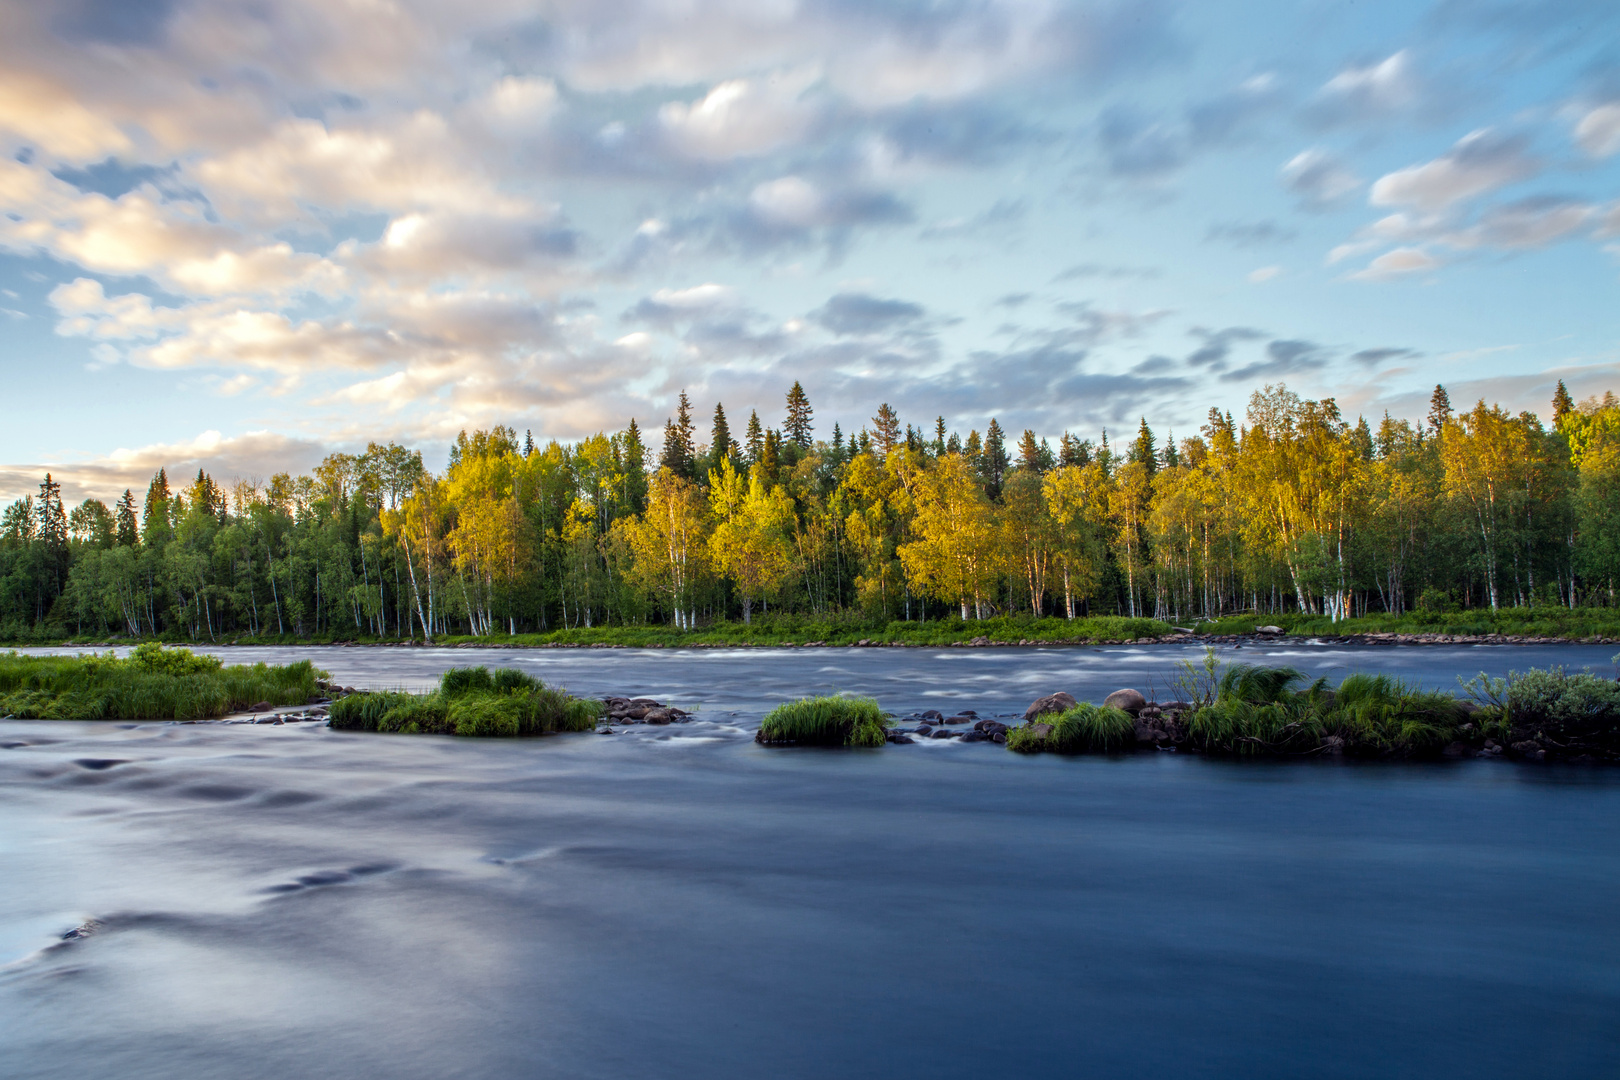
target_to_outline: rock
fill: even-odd
[[[1060,713],[1075,707],[1077,703],[1073,696],[1065,692],[1057,692],[1038,699],[1027,708],[1022,717],[1027,721],[1031,720],[1038,716],[1050,713]]]
[[[921,724],[911,733],[924,736],[930,736],[934,729],[926,724]]]
[[[1512,744],[1511,748],[1515,755],[1532,760],[1544,760],[1546,755],[1544,750],[1535,742],[1531,740],[1524,740]]]
[[[936,721],[943,720],[943,714],[936,710],[927,710],[917,714],[919,719]]]
[[[668,709],[662,708],[647,709],[642,719],[646,724],[660,725],[669,724],[674,719]]]
[[[956,715],[942,719],[942,723],[948,725],[953,725],[969,723],[971,719],[964,715]]]
[[[977,646],[981,647],[990,645],[990,639],[986,636],[981,635],[973,638],[969,643],[972,646]]]
[[[955,736],[958,734],[942,727],[933,730],[929,737],[933,739],[947,739]]]
[[[1273,625],[1256,627],[1256,634],[1275,635],[1280,635],[1284,633],[1283,628]]]
[[[1134,715],[1140,712],[1147,704],[1145,697],[1139,691],[1132,689],[1121,689],[1112,693],[1104,700],[1103,705],[1107,707],[1117,708]]]
[[[1457,702],[1457,707],[1464,715],[1473,716],[1481,711],[1480,706],[1474,701],[1470,699],[1462,699]]]
[[[906,734],[897,732],[892,732],[887,735],[887,741],[896,744],[914,744],[915,740]]]
[[[264,701],[253,704],[247,711],[251,713],[258,713],[270,711],[273,707],[268,701]]]
[[[1132,724],[1137,743],[1156,743],[1167,736],[1163,729],[1147,718],[1139,718]]]
[[[969,709],[965,710],[958,710],[957,715],[963,716],[968,718],[977,719],[978,715],[974,710]]]
[[[989,736],[981,731],[971,730],[961,735],[961,741],[966,742],[971,742],[988,741]]]
[[[1005,743],[1007,738],[1005,731],[996,731],[991,736],[992,741],[999,743]]]
[[[254,722],[258,724],[274,724],[282,722],[278,716],[272,715],[259,718]]]
[[[982,732],[988,735],[993,735],[999,733],[1003,734],[1009,729],[1008,725],[992,720],[979,720],[974,725],[974,730]]]
[[[1044,739],[1050,736],[1053,730],[1053,725],[1048,723],[1031,723],[1025,725],[1032,735],[1037,738]]]

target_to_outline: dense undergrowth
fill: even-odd
[[[821,696],[780,704],[764,717],[755,740],[765,744],[872,747],[883,746],[887,738],[887,717],[876,701],[868,698],[849,698]]]
[[[13,652],[0,654],[0,715],[29,719],[99,720],[104,719],[207,719],[268,701],[272,706],[305,705],[318,694],[316,679],[326,677],[308,661],[272,666],[264,664],[224,666],[218,657],[198,656],[185,649],[165,649],[154,642],[137,646],[126,660],[109,653],[71,656],[33,656]]]
[[[1442,611],[1413,611],[1398,615],[1375,613],[1335,622],[1325,616],[1292,614],[1236,615],[1197,624],[1198,632],[1214,634],[1249,634],[1265,624],[1279,627],[1289,634],[1305,636],[1332,636],[1389,633],[1476,636],[1499,635],[1572,639],[1590,638],[1620,638],[1620,609],[1587,607],[1572,609],[1550,605],[1498,609],[1478,608]]]
[[[384,732],[445,734],[481,737],[513,737],[592,729],[602,710],[600,701],[577,698],[513,668],[452,668],[443,673],[438,689],[428,694],[388,691],[351,694],[331,704],[330,725],[338,729]]]

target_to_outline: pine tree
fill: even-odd
[[[1083,466],[1089,464],[1091,460],[1091,444],[1089,440],[1082,440],[1069,434],[1066,430],[1060,440],[1059,463],[1064,466]]]
[[[881,456],[885,457],[898,445],[901,435],[899,418],[895,410],[887,403],[882,403],[872,421],[874,425],[873,439],[879,450]]]
[[[832,444],[833,450],[834,464],[841,464],[844,458],[844,440],[841,426],[835,422]]]
[[[997,419],[993,417],[986,430],[982,460],[982,467],[987,495],[993,500],[999,499],[1010,462],[1006,449],[1004,435]]]
[[[778,479],[778,472],[780,465],[780,451],[782,440],[780,434],[774,429],[768,429],[764,434],[759,464],[761,475],[767,484],[775,484]]]
[[[1143,464],[1150,476],[1156,471],[1158,463],[1155,439],[1143,416],[1140,425],[1138,435],[1132,444],[1127,456],[1127,461]]]
[[[721,403],[717,403],[714,411],[711,428],[710,455],[713,468],[718,469],[720,462],[725,458],[735,456],[737,447],[730,435],[728,422]]]
[[[666,421],[664,445],[659,467],[669,469],[676,475],[688,480],[693,479],[696,451],[694,440],[694,428],[688,396],[683,389],[680,393],[676,419]]]
[[[535,446],[532,435],[532,429],[526,429],[524,442],[522,450],[522,456],[526,459],[532,456],[535,450]]]
[[[963,451],[961,440],[957,434],[953,432],[949,436],[945,445],[945,454],[950,455],[961,454]]]
[[[801,450],[808,450],[812,444],[812,425],[813,411],[806,395],[800,383],[796,380],[786,397],[786,420],[783,428],[789,440]]]
[[[142,527],[142,540],[149,546],[167,539],[171,531],[170,507],[171,497],[165,469],[161,468],[149,485],[143,510]]]
[[[749,466],[760,462],[763,451],[764,439],[762,426],[757,415],[757,410],[751,410],[750,418],[746,430],[746,456]]]
[[[636,420],[632,417],[623,435],[624,487],[621,497],[628,513],[639,514],[645,509],[648,490],[648,479],[646,469],[647,452]]]
[[[1575,404],[1565,385],[1561,378],[1558,382],[1552,402],[1554,426],[1559,425],[1575,408]]]
[[[131,490],[127,488],[117,503],[115,536],[117,545],[132,547],[136,545],[139,539],[137,519],[135,511],[135,500]]]
[[[935,436],[932,446],[936,455],[942,455],[947,452],[946,425],[942,415],[936,417]]]
[[[53,480],[51,473],[47,473],[40,485],[40,496],[34,508],[38,517],[38,538],[51,547],[65,547],[68,535],[67,518],[61,499],[61,484]]]
[[[1428,419],[1429,426],[1437,433],[1441,431],[1451,416],[1453,411],[1448,394],[1443,385],[1437,384],[1431,397]]]
[[[1044,471],[1042,458],[1041,445],[1037,440],[1034,432],[1030,429],[1025,429],[1022,434],[1019,445],[1019,457],[1018,468],[1036,473]]]
[[[1167,432],[1167,437],[1162,456],[1162,463],[1165,468],[1172,469],[1180,465],[1180,457],[1172,430]]]

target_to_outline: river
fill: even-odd
[[[1201,650],[1156,646],[1095,649],[445,650],[419,648],[232,649],[228,660],[312,658],[346,685],[424,687],[452,663],[514,664],[581,693],[643,693],[695,711],[691,724],[510,742],[365,735],[316,726],[0,722],[0,1074],[8,1078],[885,1077],[1612,1077],[1620,1053],[1620,769],[1475,760],[1423,765],[1222,762],[1164,752],[1111,758],[1020,758],[993,744],[924,743],[865,751],[761,749],[750,734],[769,705],[811,691],[869,692],[897,713],[932,707],[1005,715],[1058,688],[1092,700],[1123,685],[1166,694],[1173,664]],[[1559,662],[1613,672],[1607,647],[1374,647],[1281,644],[1227,653],[1330,675],[1377,669],[1447,689],[1462,675]]]

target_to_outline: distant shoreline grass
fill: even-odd
[[[82,653],[74,656],[31,656],[12,652],[0,654],[0,716],[22,719],[85,720],[209,719],[265,702],[272,706],[303,706],[319,695],[317,680],[327,677],[307,660],[285,665],[224,665],[218,657],[198,656],[185,649],[165,649],[153,642],[138,646],[129,658],[119,659],[109,654]]]
[[[851,617],[815,618],[795,615],[757,619],[751,624],[720,622],[687,632],[663,624],[560,629],[541,633],[438,636],[434,646],[514,648],[622,647],[627,648],[845,646],[862,645],[925,647],[1034,644],[1083,646],[1253,636],[1261,626],[1278,626],[1286,636],[1419,641],[1437,636],[1486,640],[1500,637],[1578,643],[1584,641],[1620,642],[1620,609],[1536,607],[1531,608],[1473,609],[1445,612],[1411,612],[1396,616],[1377,613],[1336,622],[1321,616],[1276,613],[1232,615],[1205,621],[1094,616],[1072,620],[1014,615],[981,620],[949,619],[876,623]],[[421,640],[339,633],[307,637],[288,635],[239,635],[206,643],[170,637],[136,639],[93,636],[39,636],[0,643],[0,648],[30,647],[103,648],[152,641],[187,647],[365,645],[397,647],[422,644]]]

